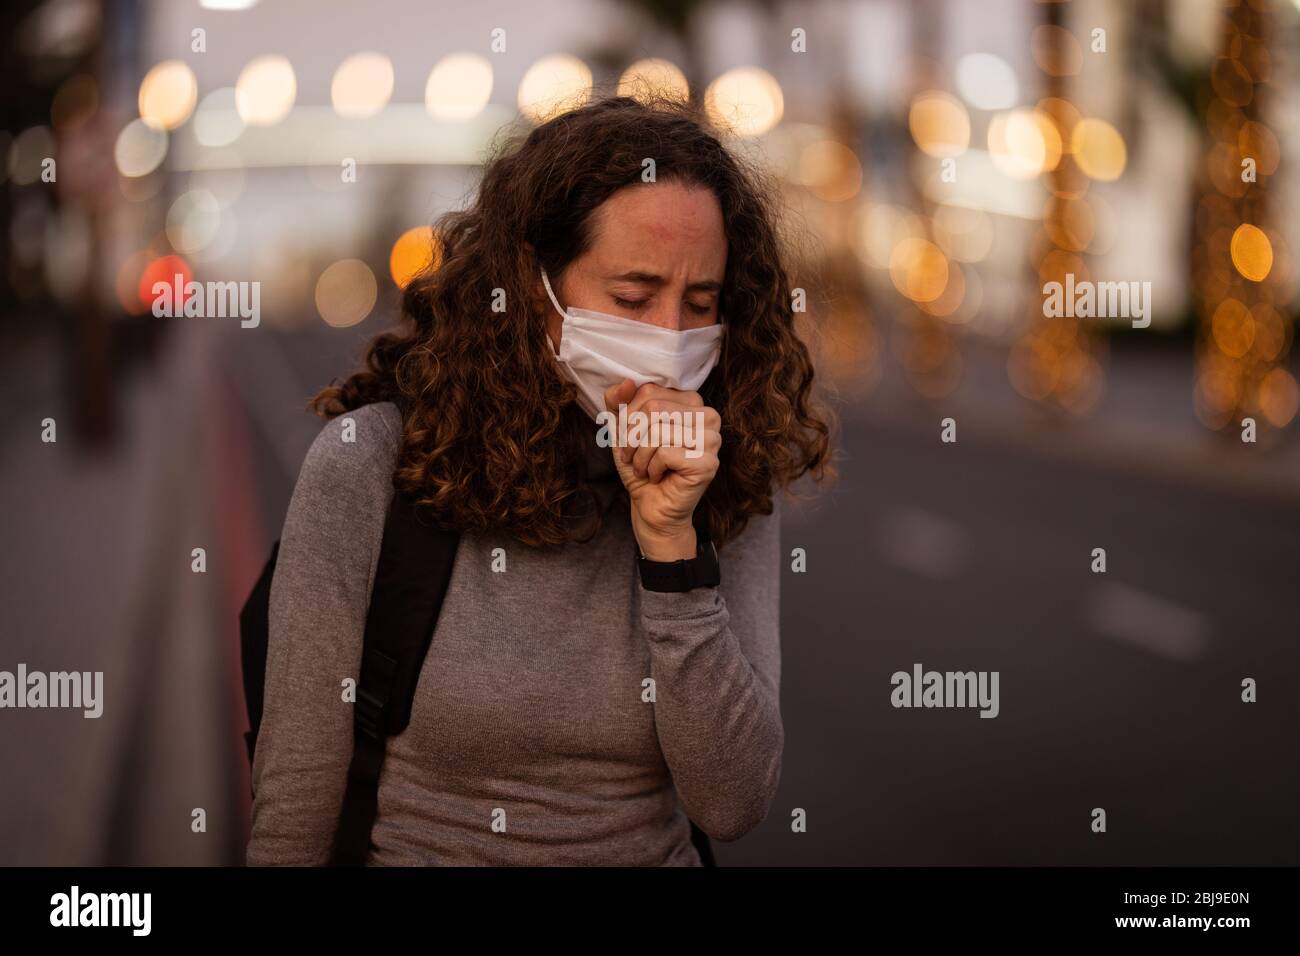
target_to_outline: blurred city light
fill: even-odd
[[[117,138],[114,153],[117,168],[125,177],[142,177],[152,172],[160,166],[168,151],[168,134],[162,129],[151,127],[141,119],[134,119],[126,125]]]
[[[22,131],[13,140],[9,148],[7,168],[9,176],[16,185],[28,185],[36,182],[40,178],[43,162],[54,155],[55,143],[53,135],[47,126],[33,126]]]
[[[520,82],[517,99],[520,110],[531,120],[539,123],[562,111],[575,108],[583,104],[590,95],[592,80],[591,69],[578,58],[567,54],[555,54],[541,59],[530,67]]]
[[[340,116],[350,118],[367,118],[381,111],[387,104],[392,95],[394,83],[393,65],[387,56],[377,53],[355,53],[343,61],[334,73],[331,85],[331,101],[335,110]]]
[[[367,264],[357,259],[345,259],[333,263],[322,272],[317,281],[315,289],[315,301],[318,312],[326,324],[338,328],[349,327],[365,319],[373,309],[378,296],[378,285],[373,272]]]
[[[639,98],[661,98],[685,100],[689,98],[689,84],[681,70],[670,61],[658,58],[646,58],[632,63],[622,72],[617,89],[618,95]]]
[[[1241,275],[1252,282],[1262,282],[1270,273],[1273,263],[1272,247],[1266,234],[1256,226],[1244,222],[1234,231],[1230,244],[1230,252],[1233,264]]]
[[[1084,118],[1074,124],[1070,140],[1070,149],[1075,161],[1086,175],[1095,180],[1109,182],[1118,179],[1123,173],[1127,160],[1127,151],[1123,138],[1113,126],[1103,120],[1095,118]]]
[[[800,152],[798,179],[820,198],[828,202],[842,202],[854,198],[860,191],[863,178],[862,167],[855,153],[845,145],[832,140],[821,140],[809,144]]]
[[[1035,28],[1031,36],[1031,52],[1034,60],[1041,70],[1050,77],[1063,77],[1076,75],[1082,70],[1083,54],[1082,49],[1077,39],[1071,31],[1058,25],[1044,24]]]
[[[419,226],[406,231],[394,243],[389,258],[390,274],[394,282],[399,288],[403,288],[417,275],[431,264],[440,262],[440,248],[432,228],[428,226]]]
[[[237,107],[236,92],[233,87],[220,87],[206,94],[200,102],[194,115],[193,128],[194,136],[199,143],[207,147],[217,148],[229,145],[239,138],[245,127]]]
[[[891,278],[897,290],[913,302],[922,303],[932,302],[940,297],[947,287],[950,273],[947,259],[936,245],[923,238],[909,237],[900,241],[891,252],[889,266]]]
[[[857,220],[856,249],[869,266],[883,270],[890,268],[890,259],[896,247],[905,239],[922,237],[924,233],[924,228],[919,217],[907,209],[886,203],[870,203],[861,210]]]
[[[995,115],[990,122],[988,130],[989,153],[996,167],[1012,179],[1030,180],[1056,168],[1062,153],[1061,139],[1053,120],[1040,110],[1019,109]]]
[[[937,243],[949,257],[961,262],[972,263],[979,262],[987,257],[992,247],[994,232],[992,220],[985,212],[946,205],[936,209],[933,224]]]
[[[297,83],[293,68],[287,58],[277,55],[265,55],[256,58],[246,65],[239,75],[236,85],[236,107],[243,122],[250,126],[272,126],[284,119],[292,108],[296,99]]]
[[[490,99],[493,87],[493,72],[491,64],[484,56],[472,53],[454,53],[442,58],[431,71],[426,84],[425,103],[428,113],[436,119],[451,121],[459,121],[471,119],[479,115]]]
[[[772,75],[762,68],[750,66],[733,69],[716,78],[706,89],[704,101],[709,115],[716,124],[740,137],[755,137],[767,132],[780,122],[784,114],[784,98],[780,85]]]
[[[958,61],[955,73],[955,81],[959,93],[975,108],[989,111],[1009,109],[1015,105],[1019,96],[1019,87],[1013,68],[1003,59],[991,53],[972,53],[963,57]]]
[[[169,287],[175,287],[178,276],[181,289],[181,294],[178,300],[172,303],[172,307],[178,314],[190,292],[185,286],[195,277],[193,270],[185,258],[172,254],[156,257],[146,265],[139,279],[137,294],[143,311],[149,311],[156,298],[154,290],[156,284],[161,283]]]
[[[180,253],[189,254],[202,250],[216,237],[221,221],[221,209],[216,197],[207,189],[196,189],[180,194],[168,210],[166,221],[166,234],[173,247]]]
[[[951,94],[938,90],[929,90],[919,94],[912,100],[908,118],[909,128],[916,145],[927,155],[943,158],[960,156],[968,147],[970,140],[970,124],[968,114],[960,102]]]
[[[197,101],[198,87],[194,73],[187,64],[177,60],[169,60],[155,66],[145,76],[140,85],[138,97],[138,106],[141,119],[151,127],[167,130],[175,129],[187,120],[193,112]]]

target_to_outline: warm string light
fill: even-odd
[[[1294,419],[1300,406],[1300,388],[1284,364],[1291,344],[1290,299],[1293,264],[1280,235],[1271,224],[1271,178],[1278,168],[1280,153],[1277,136],[1264,122],[1264,98],[1274,70],[1266,41],[1269,12],[1241,2],[1225,12],[1220,53],[1211,70],[1205,121],[1210,144],[1198,174],[1199,197],[1194,216],[1195,239],[1190,265],[1198,327],[1195,407],[1198,418],[1208,427],[1235,436],[1246,418],[1253,418],[1259,430],[1283,428]]]
[[[1087,196],[1091,180],[1116,180],[1123,170],[1127,158],[1123,138],[1111,125],[1099,119],[1084,118],[1066,96],[1065,79],[1080,72],[1082,60],[1077,39],[1057,21],[1064,18],[1060,4],[1044,8],[1053,22],[1037,27],[1032,36],[1032,56],[1046,77],[1047,96],[1031,111],[1022,111],[1017,138],[1031,145],[1018,151],[1018,163],[1043,155],[1038,169],[1050,194],[1044,209],[1042,225],[1031,246],[1032,284],[1025,332],[1011,348],[1007,371],[1012,385],[1022,395],[1049,409],[1082,415],[1094,409],[1105,385],[1100,338],[1074,314],[1049,317],[1043,314],[1043,288],[1050,282],[1066,283],[1068,274],[1077,282],[1091,279],[1085,256],[1097,232],[1096,213]],[[1039,148],[1030,134],[1035,132],[1044,145]],[[1012,132],[1009,122],[1003,136],[1010,141]],[[995,148],[990,130],[990,149]]]
[[[791,276],[816,276],[816,285],[804,292],[814,300],[795,313],[797,331],[816,349],[818,368],[835,382],[838,393],[847,400],[862,399],[878,384],[881,368],[881,337],[869,301],[868,277],[855,250],[862,207],[855,202],[862,192],[866,173],[856,150],[862,130],[852,111],[842,101],[836,104],[833,121],[828,129],[811,134],[802,146],[791,144],[789,168],[784,175],[789,188],[803,191],[802,199],[811,203],[819,234],[825,238],[825,247],[816,253],[816,261],[795,263]],[[810,283],[800,280],[793,283],[800,288]]]
[[[141,81],[138,98],[140,117],[128,123],[117,137],[114,156],[128,199],[148,198],[161,187],[154,173],[163,168],[171,145],[169,134],[193,119],[193,139],[208,150],[235,146],[249,127],[275,127],[287,119],[296,106],[298,82],[293,64],[284,56],[268,53],[245,64],[234,87],[214,89],[201,97],[193,72],[182,61],[166,61],[152,68]],[[778,81],[762,68],[747,66],[720,74],[701,94],[707,112],[730,135],[747,138],[768,134],[782,119],[785,97]],[[425,109],[434,120],[453,123],[473,120],[486,109],[494,84],[492,63],[480,54],[462,52],[446,55],[434,65],[425,87]],[[538,123],[590,99],[592,72],[582,60],[569,54],[552,54],[532,63],[519,84],[516,99],[522,117]],[[330,95],[333,112],[342,119],[365,121],[387,110],[393,96],[395,70],[389,58],[378,52],[359,52],[346,57],[333,72]],[[373,270],[356,259],[335,262],[318,277],[316,300],[321,317],[332,326],[346,326],[361,321],[372,310],[378,289]],[[857,196],[863,182],[860,161],[848,146],[830,140],[809,145],[800,157],[803,185],[826,203],[843,204]],[[180,196],[170,207],[165,237],[173,251],[188,254],[221,248],[213,243],[224,221],[233,229],[233,221],[208,192],[200,188]],[[650,58],[631,63],[620,79],[620,92],[635,96],[648,95],[685,99],[691,94],[684,73],[668,60]],[[400,288],[425,267],[438,268],[440,253],[430,227],[418,227],[397,238],[389,257],[389,273]],[[122,263],[123,272],[137,279],[150,259],[134,254]],[[78,89],[58,115],[74,115]],[[127,296],[132,311],[139,303]]]
[[[887,262],[890,280],[905,302],[899,313],[900,333],[895,339],[895,353],[903,367],[908,382],[921,396],[935,400],[949,395],[959,386],[964,364],[952,327],[964,318],[959,312],[966,298],[967,284],[961,267],[951,255],[951,236],[939,223],[941,212],[949,207],[927,201],[918,189],[914,204],[922,213],[912,214],[901,223],[905,228],[895,231]],[[932,160],[952,166],[969,150],[972,124],[968,111],[960,99],[936,84],[913,95],[908,112],[908,127],[918,151]],[[1007,94],[1006,89],[972,89],[969,67],[957,75],[958,87],[982,101],[1002,100]]]

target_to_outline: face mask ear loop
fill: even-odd
[[[545,269],[543,267],[541,274],[546,291],[556,311],[560,314],[561,318],[567,318],[567,314],[560,305],[554,293]]]

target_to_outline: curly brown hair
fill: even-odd
[[[576,388],[560,373],[546,333],[544,300],[537,295],[539,264],[555,279],[590,245],[592,213],[618,190],[642,182],[644,158],[654,157],[658,180],[711,189],[721,206],[729,254],[718,308],[728,323],[722,355],[699,393],[722,417],[720,468],[697,508],[696,520],[719,545],[739,534],[752,514],[771,514],[774,486],[786,487],[806,473],[820,480],[829,468],[829,429],[812,396],[814,372],[808,350],[795,331],[791,292],[778,241],[773,190],[763,174],[743,163],[723,146],[695,105],[611,96],[555,117],[525,135],[500,143],[486,164],[475,199],[467,208],[444,215],[434,227],[442,255],[403,290],[403,326],[371,341],[363,369],[317,395],[311,404],[326,419],[373,402],[393,401],[403,410],[404,434],[393,486],[429,509],[444,524],[462,532],[505,531],[528,545],[559,544],[588,537],[595,529],[575,530],[574,514],[600,515],[584,472],[585,448],[592,443],[592,423],[575,403]],[[503,292],[507,311],[493,311]]]

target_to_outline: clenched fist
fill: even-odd
[[[651,436],[648,424],[641,442],[620,447],[617,435],[612,450],[616,468],[631,500],[631,523],[642,554],[652,562],[696,558],[697,542],[691,515],[719,468],[718,452],[721,446],[721,415],[705,405],[699,394],[646,383],[638,389],[630,378],[604,392],[606,408],[617,417],[620,405],[627,405],[628,431],[633,435],[635,414],[679,413],[680,418],[675,427],[668,427],[669,418],[662,418],[658,436]]]

